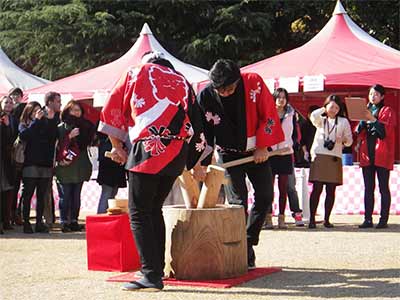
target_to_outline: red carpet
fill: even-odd
[[[205,287],[210,288],[228,288],[268,275],[273,273],[282,271],[282,269],[278,267],[271,267],[267,268],[257,268],[248,272],[248,273],[236,278],[217,280],[192,281],[190,280],[177,280],[173,278],[168,279],[164,280],[164,285],[185,286]],[[130,273],[126,273],[119,275],[113,276],[107,279],[108,282],[129,282],[137,279],[134,274],[134,272]]]

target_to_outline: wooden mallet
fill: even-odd
[[[222,185],[225,179],[224,177],[226,168],[232,167],[240,165],[254,161],[254,156],[249,156],[244,158],[243,158],[224,163],[216,166],[214,165],[209,165],[207,169],[207,176],[202,187],[200,194],[198,203],[197,208],[214,208],[216,205],[221,185]],[[269,152],[269,157],[279,155],[287,152],[291,149],[286,147],[286,148],[279,149]]]

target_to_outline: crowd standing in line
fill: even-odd
[[[93,141],[93,136],[83,144],[76,146],[78,140],[82,140],[82,131],[75,120],[85,120],[79,112],[85,114],[78,101],[72,103],[77,115],[69,109],[68,120],[64,121],[60,115],[61,95],[53,91],[46,95],[44,108],[36,102],[24,103],[22,90],[14,87],[8,95],[1,98],[0,114],[1,138],[1,214],[1,232],[23,224],[25,233],[34,232],[29,220],[30,205],[33,194],[36,190],[37,198],[35,231],[40,232],[48,232],[55,220],[55,211],[52,187],[53,177],[57,172],[56,181],[58,190],[61,216],[60,221],[63,232],[78,231],[84,227],[78,223],[81,190],[84,181],[89,180],[91,169],[87,154],[87,148]],[[395,115],[392,109],[384,104],[385,88],[378,83],[370,88],[368,110],[365,120],[360,122],[356,128],[357,142],[356,148],[359,152],[365,187],[364,203],[365,207],[365,219],[359,228],[368,228],[373,227],[372,215],[374,204],[375,173],[377,175],[381,197],[381,216],[377,228],[387,228],[391,199],[389,187],[389,176],[394,164],[394,129],[396,125]],[[288,93],[285,89],[279,87],[273,94],[277,111],[285,136],[285,145],[291,141],[290,148],[298,148],[298,139],[304,155],[303,161],[311,164],[310,181],[314,183],[310,201],[311,216],[309,227],[315,227],[315,213],[323,184],[327,190],[324,224],[327,228],[334,226],[328,221],[334,202],[334,193],[337,185],[341,184],[340,151],[341,146],[335,141],[345,138],[339,134],[337,140],[333,137],[326,140],[314,136],[315,131],[322,133],[320,128],[315,126],[316,119],[311,120],[311,115],[318,107],[310,106],[306,122],[300,123],[300,133],[298,132],[294,109],[290,106]],[[210,72],[212,84],[199,93],[198,100],[203,109],[207,137],[213,136],[216,140],[221,128],[237,131],[238,140],[244,138],[247,134],[241,126],[233,125],[234,119],[248,120],[250,116],[243,113],[243,104],[235,107],[232,100],[229,105],[227,99],[244,98],[244,82],[237,73],[225,82],[213,83],[212,75],[216,81],[226,75]],[[274,174],[278,174],[279,202],[278,228],[285,228],[284,209],[287,196],[296,226],[303,226],[302,213],[298,201],[293,170],[293,153],[267,159]],[[98,182],[102,188],[97,213],[105,213],[107,209],[107,200],[116,196],[118,188],[126,186],[124,166],[104,157],[104,152],[111,149],[110,139],[99,137],[100,146]],[[241,156],[242,141],[221,141],[219,137],[219,142],[225,146],[217,146],[222,158]],[[323,156],[335,156],[338,160],[334,162],[337,179],[321,178],[319,162]],[[214,111],[204,111],[204,99],[216,99],[223,109],[223,113],[219,114]],[[60,158],[60,151],[66,150],[66,139],[71,143],[67,150],[78,149],[70,165]],[[325,138],[335,134],[340,126],[327,118]],[[264,228],[273,228],[271,215],[272,204],[268,210]],[[243,195],[238,198],[244,198],[244,189],[234,184],[228,187]],[[256,97],[261,89],[257,86],[252,89],[252,97]],[[343,146],[351,146],[350,139],[344,139]],[[332,151],[327,148],[330,141],[335,143]],[[24,161],[18,161],[21,148]],[[229,193],[226,198],[234,198],[235,193]],[[83,164],[84,168],[75,168],[79,164]],[[230,169],[229,175],[236,173]],[[244,154],[252,153],[245,149]],[[273,149],[281,147],[278,143]],[[235,82],[230,82],[232,78],[236,78]],[[246,137],[246,143],[252,141]],[[108,177],[109,172],[115,175]],[[54,134],[54,126],[58,127]],[[253,250],[249,247],[250,255]],[[66,197],[65,190],[69,193]]]

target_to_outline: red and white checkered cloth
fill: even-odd
[[[344,185],[337,187],[336,192],[335,203],[333,211],[334,214],[364,214],[364,208],[363,198],[364,194],[364,187],[362,174],[362,170],[357,166],[343,166],[344,173],[343,177]],[[93,179],[88,182],[85,182],[82,189],[81,202],[81,211],[90,212],[96,212],[99,199],[100,198],[101,188],[96,181]],[[296,169],[296,187],[298,192],[300,207],[308,205],[308,198],[312,188],[312,184],[308,183],[308,173],[309,169]],[[390,213],[400,215],[400,165],[396,165],[390,175],[390,187],[392,198]],[[380,214],[380,197],[379,188],[377,182],[375,193],[375,202],[374,213]],[[273,210],[276,214],[278,210],[278,191],[277,182],[275,182]],[[325,192],[323,192],[320,199],[317,213],[324,215],[324,206]],[[116,198],[128,198],[128,188],[120,189]],[[56,186],[54,182],[53,188],[56,204],[58,209],[58,196]],[[253,190],[249,182],[249,205],[253,200]],[[35,207],[36,199],[32,199],[32,207]],[[286,212],[290,216],[290,212],[287,205]],[[92,178],[96,178],[96,173],[94,172]]]

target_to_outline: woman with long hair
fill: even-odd
[[[48,193],[48,189],[50,185],[53,174],[54,158],[55,145],[57,138],[57,121],[54,117],[56,113],[51,109],[42,109],[38,102],[33,101],[27,104],[22,113],[19,126],[19,138],[26,143],[24,154],[24,158],[22,174],[23,180],[23,190],[22,194],[23,202],[23,215],[24,223],[23,229],[24,233],[33,233],[30,221],[30,214],[31,200],[36,189],[36,218],[35,231],[44,233],[49,232],[49,228],[42,221],[45,197]]]
[[[339,96],[331,94],[327,97],[322,108],[317,109],[311,113],[310,120],[317,129],[311,149],[311,161],[309,181],[313,183],[313,188],[310,197],[310,212],[309,229],[316,228],[315,216],[324,184],[326,190],[324,225],[327,229],[334,227],[329,220],[334,203],[336,186],[343,184],[342,155],[343,145],[350,146],[353,142],[350,124],[344,113],[344,108],[343,103]]]
[[[60,199],[59,207],[60,209],[60,221],[63,232],[80,231],[83,227],[78,224],[78,220],[81,202],[81,192],[84,181],[89,181],[92,171],[92,166],[88,156],[87,148],[92,142],[95,131],[94,125],[84,118],[84,110],[78,101],[70,100],[61,112],[61,122],[58,127],[59,141],[57,152],[57,157],[56,176],[62,190],[64,197]]]
[[[374,207],[375,176],[378,176],[380,195],[381,193],[381,211],[379,223],[374,227],[377,229],[387,228],[387,224],[389,216],[391,197],[389,186],[389,180],[390,172],[393,168],[394,161],[395,139],[395,131],[396,121],[394,111],[384,103],[385,90],[383,86],[379,84],[375,84],[369,90],[369,97],[368,109],[366,113],[366,121],[361,121],[356,130],[358,137],[358,145],[360,156],[360,166],[362,167],[365,189],[364,195],[365,213],[365,220],[358,228],[368,228],[373,227],[372,215]]]
[[[289,149],[280,155],[269,158],[273,176],[278,175],[279,201],[278,228],[283,229],[287,228],[285,221],[285,211],[287,199],[287,191],[289,175],[293,174],[294,170],[293,163],[294,156],[293,158],[294,151],[293,147],[294,143],[297,143],[297,122],[294,108],[289,103],[289,96],[287,90],[283,88],[279,88],[274,91],[273,96],[280,121],[285,137],[284,141],[271,147],[274,150],[285,148]],[[265,228],[269,229],[273,229],[272,218],[272,203],[266,217]],[[301,220],[301,211],[297,205],[297,209],[293,212],[295,217]]]

